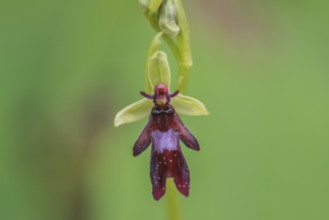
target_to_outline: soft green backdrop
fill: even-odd
[[[132,158],[132,146],[147,119],[114,129],[112,123],[116,111],[140,98],[138,92],[144,88],[144,69],[147,50],[154,33],[144,19],[136,1],[92,0],[23,1],[1,0],[0,5],[0,220],[125,220],[166,219],[166,196],[159,203],[152,200],[149,176],[149,150],[137,158]],[[191,0],[184,1],[191,29],[194,62],[187,94],[202,100],[212,115],[205,117],[183,117],[184,121],[200,141],[202,149],[199,153],[183,148],[191,171],[191,193],[188,199],[178,195],[182,220],[329,220],[329,25],[328,3],[324,1],[293,1]],[[174,76],[177,69],[171,57]]]

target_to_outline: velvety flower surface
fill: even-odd
[[[163,84],[158,84],[155,88],[154,96],[142,92],[142,95],[149,99],[153,99],[154,104],[147,124],[141,133],[133,148],[133,155],[136,156],[141,153],[152,143],[150,176],[153,187],[153,196],[157,201],[163,196],[166,190],[166,179],[170,177],[174,179],[175,184],[177,188],[183,195],[188,196],[190,185],[190,176],[187,164],[180,147],[180,140],[188,147],[194,150],[201,150],[196,139],[185,126],[175,111],[174,107],[170,103],[171,98],[175,97],[178,93],[178,92],[169,95],[167,86]]]

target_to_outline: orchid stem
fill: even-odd
[[[170,37],[166,35],[162,35],[163,39],[164,39],[175,57],[175,58],[178,63],[181,63],[182,59],[182,57],[178,47],[174,40]],[[161,31],[157,25],[157,22],[154,16],[149,14],[147,11],[144,15],[149,22],[153,29],[157,32],[161,32]]]
[[[181,56],[181,60],[177,60],[179,64],[179,72],[177,89],[181,91],[183,94],[186,91],[191,67],[193,62],[192,61],[191,49],[190,32],[186,15],[183,5],[182,0],[173,0],[176,4],[177,10],[177,18],[180,29],[180,31],[177,37],[177,43]]]
[[[175,186],[173,181],[171,178],[167,180],[167,204],[168,216],[168,220],[181,220],[179,211],[179,207],[176,190],[175,191]]]

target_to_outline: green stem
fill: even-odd
[[[182,58],[181,54],[178,47],[177,46],[173,39],[167,35],[164,35],[162,36],[171,50],[175,57],[175,58],[178,63],[181,62]]]
[[[174,55],[177,62],[179,63],[182,61],[182,57],[179,49],[174,40],[170,37],[166,35],[162,35],[162,37],[166,42],[170,49]],[[144,14],[146,18],[149,22],[153,29],[157,32],[161,32],[161,31],[158,26],[158,21],[156,20],[154,14],[150,15],[149,12],[145,12]]]
[[[177,37],[177,42],[179,50],[181,54],[182,58],[179,63],[179,72],[178,83],[177,87],[181,93],[185,93],[187,86],[188,81],[190,72],[190,69],[192,65],[191,46],[190,41],[190,33],[187,20],[185,11],[183,5],[182,0],[174,0],[175,4],[177,8],[177,18],[180,29],[180,31]]]
[[[167,202],[168,216],[168,220],[181,220],[180,216],[178,203],[176,191],[174,183],[172,179],[168,179],[167,182]]]

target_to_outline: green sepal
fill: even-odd
[[[153,91],[156,85],[160,83],[164,83],[165,84],[170,88],[170,84],[171,76],[169,64],[167,56],[165,52],[161,51],[156,51],[150,59],[148,65],[148,80],[153,94]]]
[[[152,100],[144,98],[126,107],[117,113],[114,120],[114,126],[117,127],[123,124],[125,124],[137,121],[146,117],[149,115],[152,108],[153,104]]]
[[[167,56],[165,52],[164,51],[160,51],[159,48],[161,44],[161,38],[163,34],[162,32],[159,32],[154,38],[151,43],[150,48],[148,52],[148,55],[146,67],[146,86],[145,91],[148,93],[153,94],[155,86],[159,83],[163,83],[167,85],[169,89],[170,88],[170,84],[171,76],[169,64]]]
[[[178,114],[186,115],[188,116],[192,116],[209,115],[209,113],[204,104],[200,101],[194,98],[180,94],[179,95],[172,99],[171,102],[175,109]]]
[[[150,61],[154,53],[159,49],[161,42],[161,40],[160,40],[163,34],[162,32],[159,32],[153,39],[151,43],[150,48],[149,47],[146,63],[146,78],[145,76],[146,82],[145,91],[148,93],[152,94],[154,89],[154,87],[152,87],[152,85],[149,79],[150,77],[149,71]]]

